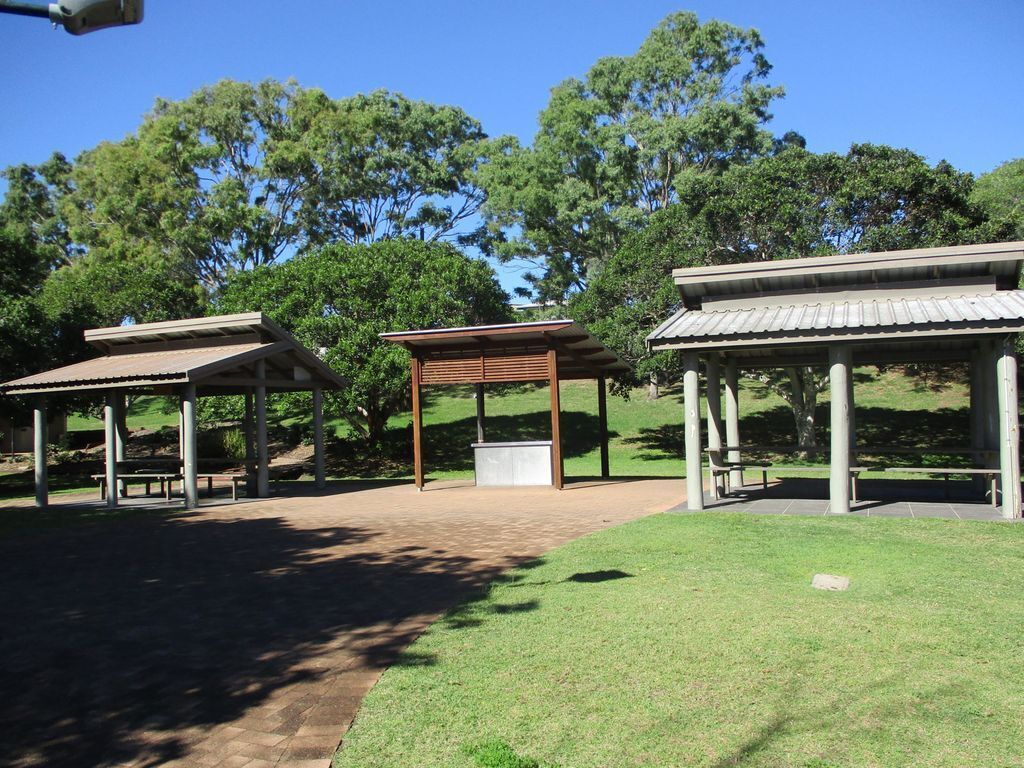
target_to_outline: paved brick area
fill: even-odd
[[[681,480],[655,480],[571,486],[561,493],[547,488],[502,490],[435,484],[418,494],[411,486],[337,487],[319,495],[208,506],[192,514],[132,517],[119,521],[14,536],[0,540],[0,763],[15,766],[310,766],[325,767],[349,725],[363,696],[398,653],[440,614],[505,569],[581,535],[676,505],[684,494]]]

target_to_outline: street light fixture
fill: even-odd
[[[68,0],[43,6],[8,0],[0,0],[0,13],[48,18],[54,25],[62,25],[69,34],[79,35],[105,28],[140,23],[143,18],[143,0]]]

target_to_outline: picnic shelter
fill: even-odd
[[[167,483],[169,499],[171,483],[181,481],[186,508],[198,506],[198,479],[213,477],[201,472],[196,439],[196,398],[209,395],[245,395],[245,412],[246,474],[251,480],[248,485],[259,498],[269,496],[269,460],[266,412],[267,392],[312,391],[316,485],[321,488],[325,482],[322,391],[344,387],[345,380],[263,313],[247,313],[87,330],[84,339],[103,353],[98,357],[0,384],[3,395],[34,395],[36,505],[48,504],[46,461],[47,429],[46,396],[58,393],[100,393],[104,394],[105,470],[102,480],[108,507],[118,506],[118,488],[130,480]],[[125,452],[127,440],[125,396],[129,392],[178,397],[179,403],[179,457],[168,461],[171,466],[134,472]],[[153,465],[153,458],[143,463]]]
[[[630,366],[573,320],[559,319],[520,323],[401,331],[381,334],[382,339],[405,347],[411,354],[414,468],[416,487],[422,489],[424,482],[422,419],[422,389],[428,386],[474,384],[476,392],[477,420],[477,443],[471,445],[476,454],[477,482],[481,484],[481,470],[488,456],[493,454],[498,465],[495,484],[520,484],[516,477],[536,478],[538,465],[549,468],[549,473],[541,475],[543,483],[561,489],[564,485],[564,466],[561,428],[559,382],[565,380],[596,379],[597,387],[602,477],[609,477],[606,378],[630,371]],[[527,443],[486,443],[485,384],[549,381],[551,393],[551,441],[531,441]]]
[[[827,370],[830,390],[829,513],[848,513],[858,467],[853,375],[853,365],[936,363],[968,363],[970,372],[970,445],[964,450],[974,465],[959,471],[992,480],[991,500],[1007,519],[1021,517],[1021,488],[1016,340],[1024,325],[1024,291],[1018,289],[1024,250],[1024,242],[1003,243],[858,254],[677,269],[673,274],[683,306],[647,337],[649,350],[680,350],[684,369],[685,444],[688,508],[703,510],[702,452],[708,455],[712,490],[719,494],[738,482],[745,465],[740,453],[738,373],[744,371],[806,366]],[[702,442],[700,414],[700,368],[704,365],[708,411],[706,447]],[[940,475],[945,468],[921,467],[902,470]],[[725,419],[723,424],[721,379],[724,368]]]

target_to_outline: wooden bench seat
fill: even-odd
[[[213,472],[211,473],[198,473],[197,479],[207,479],[207,489],[208,495],[212,497],[213,493],[213,482],[215,479],[220,480],[227,480],[231,481],[232,495],[232,500],[238,500],[238,485],[246,480],[246,474],[241,472]]]
[[[947,467],[885,467],[884,472],[897,473],[901,472],[936,475],[942,475],[944,479],[944,497],[949,500],[949,481],[950,475],[978,475],[990,477],[990,502],[992,507],[998,507],[998,482],[1002,471],[997,468],[971,468],[961,467],[957,468]]]
[[[817,471],[830,472],[830,467],[826,465],[811,465],[805,466],[783,465],[774,465],[770,462],[755,464],[741,462],[735,463],[721,460],[721,451],[708,450],[709,462],[709,474],[712,493],[714,499],[719,500],[717,477],[725,477],[724,490],[725,495],[731,494],[730,481],[730,473],[737,470],[761,471],[762,477],[762,488],[767,489],[767,473],[771,468],[780,471]],[[851,481],[851,498],[853,502],[858,502],[858,492],[857,483],[860,473],[867,471],[872,467],[853,466],[849,469]]]
[[[748,463],[723,461],[721,457],[721,451],[713,450],[708,450],[709,462],[709,475],[712,495],[715,500],[719,500],[717,477],[724,477],[725,481],[723,485],[725,496],[731,493],[729,475],[734,471],[760,471],[762,475],[762,487],[767,490],[767,471],[771,467],[771,463],[752,464]]]
[[[150,495],[152,482],[160,482],[161,492],[169,502],[172,492],[172,485],[175,480],[183,480],[183,475],[177,473],[155,472],[139,472],[127,474],[118,474],[117,481],[126,485],[133,482],[142,482],[145,486],[145,495]],[[94,474],[90,477],[99,483],[100,500],[106,499],[107,479],[105,474]]]

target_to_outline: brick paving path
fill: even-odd
[[[420,494],[407,485],[336,488],[321,494],[205,507],[192,514],[132,517],[119,521],[10,536],[0,542],[0,764],[16,766],[276,766],[325,768],[367,692],[390,662],[436,617],[507,568],[584,534],[673,506],[684,496],[681,481],[652,480],[572,486],[561,493],[547,488],[505,490],[433,485]]]

